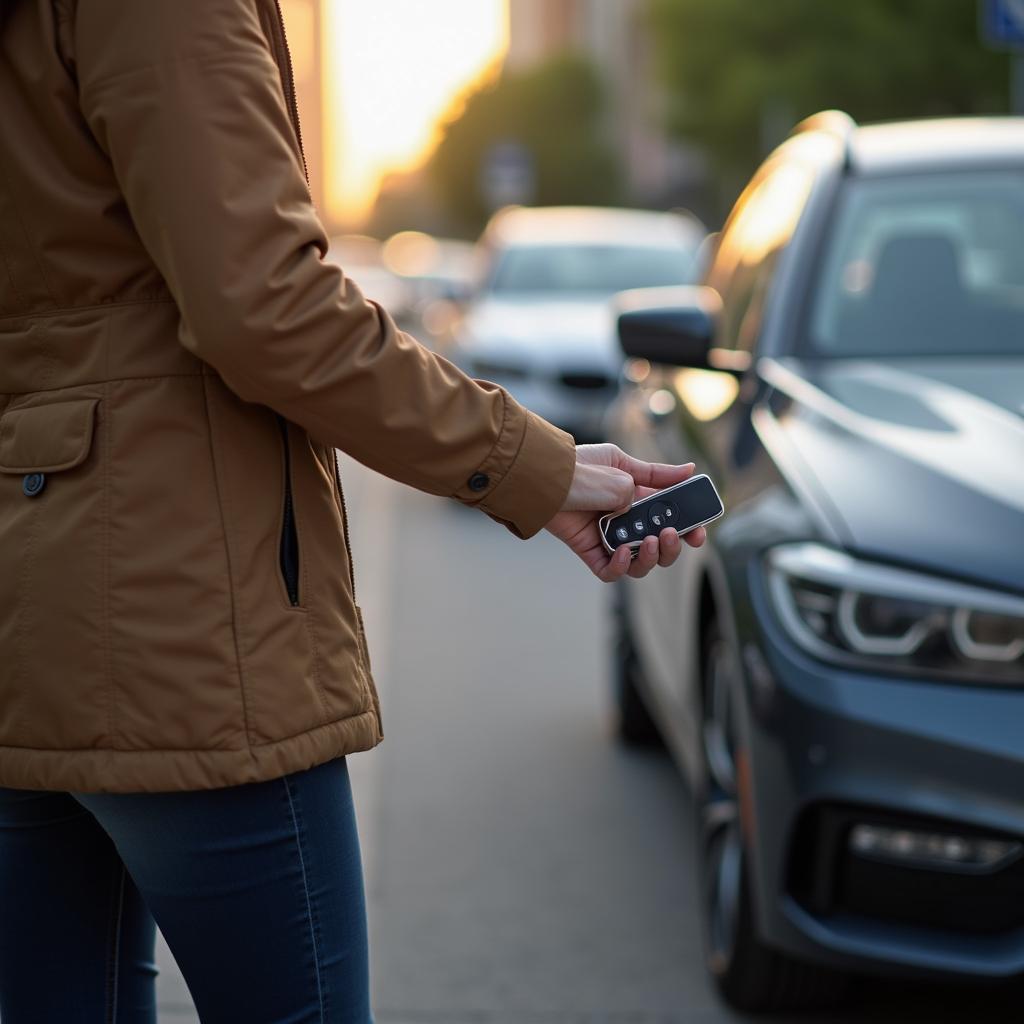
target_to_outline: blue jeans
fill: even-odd
[[[366,1024],[370,1022],[366,920],[358,840],[346,762],[343,758],[271,781],[203,791],[117,794],[61,793],[0,788],[0,1021],[4,1024],[148,1024],[155,1022],[155,928],[158,923],[183,973],[203,1024]]]

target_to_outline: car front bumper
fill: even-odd
[[[753,616],[745,617],[747,635],[738,635],[747,709],[742,740],[750,767],[741,796],[746,839],[755,886],[757,925],[764,941],[793,955],[848,968],[947,972],[1000,978],[1024,972],[1024,858],[984,876],[906,865],[865,871],[849,841],[850,821],[887,822],[897,828],[957,835],[991,836],[1024,843],[1024,690],[912,680],[850,671],[815,661],[794,645],[778,624],[763,590],[753,587]],[[821,831],[807,825],[823,816],[841,824],[824,844]]]
[[[492,381],[503,387],[520,403],[550,422],[574,435],[578,441],[604,440],[606,436],[606,418],[608,409],[618,390],[615,378],[603,370],[534,370],[516,374],[496,372],[485,365],[477,366],[471,362],[467,370],[472,376]]]

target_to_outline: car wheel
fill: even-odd
[[[613,587],[612,672],[616,718],[616,733],[621,742],[629,746],[640,747],[653,747],[663,745],[659,730],[646,705],[642,690],[642,672],[625,605],[625,591],[621,583]]]
[[[706,966],[721,996],[733,1008],[750,1013],[807,1008],[834,1003],[845,991],[845,979],[832,971],[799,962],[764,945],[757,936],[753,919],[750,874],[740,822],[736,756],[737,722],[736,693],[738,674],[734,653],[714,621],[705,633],[703,668],[702,735],[702,781],[695,796],[696,828]]]

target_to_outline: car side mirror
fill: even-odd
[[[619,294],[616,298],[620,344],[626,355],[662,364],[714,370],[742,377],[752,364],[752,356],[748,351],[712,347],[721,313],[721,299],[714,289],[704,286],[679,286],[663,288],[639,289]]]
[[[690,367],[709,368],[709,356],[721,310],[721,299],[714,289],[701,286],[638,289],[621,293],[616,298],[620,344],[626,355],[658,363]]]

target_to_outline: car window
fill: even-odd
[[[692,283],[696,275],[696,249],[681,247],[546,244],[511,246],[500,254],[488,289],[495,294],[610,294],[627,289]]]
[[[810,192],[813,181],[813,171],[801,164],[786,162],[765,169],[744,192],[723,231],[707,281],[723,298],[723,310],[716,344],[720,347],[752,350],[759,334],[768,290],[777,268],[779,257],[792,236]]]
[[[954,174],[919,174],[850,182],[839,207],[816,289],[805,347],[817,353],[842,356],[1024,352],[1024,173],[965,171]]]

